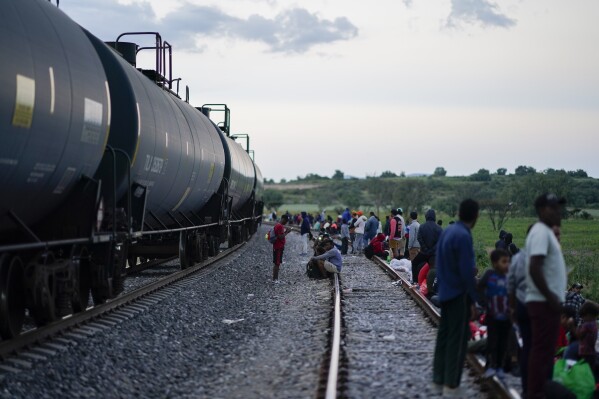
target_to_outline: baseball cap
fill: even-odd
[[[552,193],[545,193],[538,197],[535,201],[534,205],[536,209],[542,208],[547,206],[556,207],[560,205],[565,205],[567,200],[563,197],[559,197]]]
[[[363,212],[361,211],[357,211],[357,215],[360,216],[364,215],[363,214]]]
[[[572,289],[576,288],[577,289],[582,289],[584,288],[582,284],[578,283],[574,283],[571,288]]]

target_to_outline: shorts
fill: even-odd
[[[398,240],[394,239],[390,239],[392,240],[389,240],[389,245],[390,249],[399,249],[405,246],[405,239]]]
[[[282,263],[284,248],[280,248],[282,249],[273,249],[273,263],[278,266]]]
[[[339,271],[335,265],[330,262],[326,260],[324,262],[324,267],[327,272],[334,273],[339,273]]]

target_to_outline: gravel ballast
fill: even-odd
[[[263,238],[267,228],[263,227],[249,243],[232,256],[220,261],[220,268],[209,275],[187,284],[183,284],[171,295],[112,327],[86,336],[68,337],[48,360],[34,361],[31,367],[18,373],[5,374],[0,380],[0,398],[93,397],[126,397],[259,398],[270,397],[301,398],[314,397],[323,353],[326,347],[331,298],[330,282],[326,280],[310,280],[305,275],[306,257],[299,257],[299,236],[290,233],[280,276],[282,283],[274,285],[270,282],[272,269],[272,246]]]
[[[389,277],[371,261],[360,256],[345,258],[342,276],[344,321],[345,325],[344,350],[346,358],[347,376],[344,388],[344,396],[354,398],[427,398],[442,397],[431,390],[432,368],[437,331],[418,306],[404,291],[401,287],[393,285]],[[465,368],[462,378],[462,384],[468,391],[468,397],[486,397]]]

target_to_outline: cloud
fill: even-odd
[[[451,12],[446,22],[447,27],[456,27],[462,22],[473,24],[478,23],[484,26],[509,28],[516,25],[515,20],[499,12],[496,4],[488,0],[451,0]]]
[[[225,37],[241,40],[260,42],[266,44],[272,52],[293,53],[304,53],[316,45],[351,39],[358,35],[358,28],[345,17],[339,17],[332,20],[321,18],[316,14],[302,8],[294,8],[283,11],[272,18],[268,18],[255,14],[245,18],[239,18],[228,14],[216,7],[195,5],[187,3],[159,20],[153,12],[149,2],[141,2],[125,5],[114,2],[104,2],[97,6],[85,1],[85,5],[77,5],[66,9],[83,27],[98,26],[93,20],[102,14],[102,20],[111,21],[110,28],[102,26],[99,31],[94,29],[93,33],[105,39],[106,35],[115,36],[115,32],[140,30],[147,31],[160,31],[163,37],[178,48],[194,51],[203,50],[196,43],[197,36]]]

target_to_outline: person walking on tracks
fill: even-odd
[[[544,386],[546,382],[551,379],[555,346],[558,337],[562,304],[564,303],[567,284],[566,266],[559,242],[554,233],[553,228],[561,225],[562,209],[566,202],[564,198],[559,198],[554,194],[543,194],[536,199],[534,204],[539,220],[533,226],[526,239],[527,257],[528,255],[526,285],[527,283],[526,305],[530,319],[532,331],[532,345],[530,353],[528,368],[528,385],[527,389],[529,398],[545,398]]]
[[[279,268],[282,262],[283,254],[286,242],[286,236],[291,230],[284,227],[288,222],[289,218],[286,214],[281,216],[280,222],[275,225],[273,231],[276,237],[276,239],[273,245],[273,275],[272,279],[273,283],[278,283]]]
[[[479,205],[475,200],[467,199],[460,204],[459,213],[460,221],[449,227],[442,233],[438,243],[436,255],[436,265],[439,289],[439,299],[441,306],[441,318],[436,343],[433,368],[433,389],[445,397],[463,397],[464,393],[460,387],[461,379],[470,331],[469,324],[471,317],[475,315],[476,290],[475,271],[475,256],[471,231],[474,227],[479,215]]]
[[[306,212],[301,212],[301,231],[300,229],[302,248],[300,255],[304,256],[308,254],[308,244],[309,238],[311,231],[311,225],[308,217]]]
[[[391,212],[390,226],[389,241],[389,246],[392,252],[392,257],[398,259],[404,256],[404,252],[405,243],[404,234],[404,219],[399,213],[397,209],[392,209]]]

